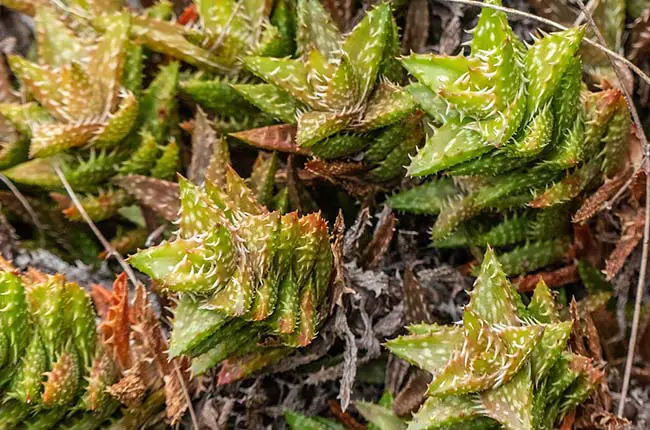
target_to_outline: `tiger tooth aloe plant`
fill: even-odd
[[[567,345],[572,327],[572,322],[561,320],[551,292],[542,281],[538,284],[529,305],[525,306],[517,293],[509,283],[493,251],[488,248],[463,317],[462,325],[448,326],[421,324],[409,327],[409,334],[387,342],[387,346],[391,352],[420,368],[431,372],[433,376],[428,388],[426,401],[408,424],[408,429],[479,428],[503,428],[511,430],[552,429],[567,412],[580,405],[594,390],[602,377],[602,372],[596,370],[589,359],[569,351]]]
[[[130,264],[158,281],[168,293],[179,296],[175,309],[169,353],[171,357],[186,355],[192,357],[192,368],[195,374],[201,374],[222,362],[219,383],[225,383],[239,379],[288,355],[297,347],[306,346],[313,340],[327,313],[327,302],[333,258],[326,223],[317,213],[301,216],[294,212],[283,215],[277,211],[269,211],[260,201],[269,201],[269,183],[276,159],[261,160],[251,180],[252,188],[228,165],[227,151],[215,148],[202,188],[184,179],[180,179],[180,212],[177,222],[179,229],[176,239],[138,252],[129,258]],[[217,145],[226,145],[222,139]]]
[[[242,59],[246,69],[267,83],[261,84],[233,84],[233,88],[261,110],[281,122],[296,125],[294,151],[308,152],[325,159],[336,159],[363,153],[369,179],[381,181],[393,178],[398,175],[423,136],[421,116],[415,112],[415,103],[408,93],[390,80],[399,81],[401,73],[394,59],[399,50],[396,27],[388,4],[381,4],[370,10],[359,24],[345,37],[340,34],[319,2],[315,0],[300,0],[297,5],[298,25],[298,58],[280,58],[249,56]],[[237,138],[254,145],[265,146],[259,139],[262,135],[256,129],[232,134]]]
[[[0,156],[4,174],[31,195],[36,195],[41,190],[51,191],[68,219],[81,222],[79,210],[61,193],[64,187],[54,168],[58,165],[73,189],[83,194],[79,200],[93,220],[99,221],[115,217],[120,209],[133,203],[132,198],[111,186],[113,176],[137,173],[173,180],[179,163],[179,147],[175,142],[176,100],[180,64],[172,62],[162,68],[143,92],[143,50],[130,43],[126,34],[133,19],[125,12],[106,17],[107,27],[102,35],[88,35],[88,29],[77,34],[59,20],[53,8],[43,7],[37,9],[35,17],[38,63],[16,56],[9,56],[10,66],[29,98],[27,103],[14,102],[0,105],[3,122],[10,128],[10,142],[4,142]]]
[[[581,27],[543,35],[527,47],[513,33],[503,12],[484,7],[472,35],[470,56],[453,56],[413,54],[402,59],[403,66],[420,82],[408,87],[420,107],[440,124],[411,161],[407,171],[411,176],[420,177],[438,173],[456,177],[456,181],[437,179],[393,196],[390,201],[396,209],[438,215],[432,231],[433,245],[451,247],[492,244],[496,247],[516,247],[502,256],[505,270],[510,274],[525,273],[556,262],[565,257],[571,244],[569,223],[572,204],[605,178],[613,176],[623,168],[630,130],[629,112],[621,92],[615,89],[591,92],[582,85],[580,60],[577,55],[584,32]],[[530,214],[525,207],[545,210],[564,206],[563,222],[539,214],[540,222],[546,230],[544,235],[524,234]],[[458,184],[469,179],[480,186],[465,189]],[[488,210],[496,210],[499,215],[495,221],[484,216]],[[480,221],[471,220],[478,214],[483,214]],[[499,0],[490,0],[490,4],[501,5]]]
[[[120,412],[120,399],[109,394],[110,388],[119,385],[128,371],[113,353],[116,347],[115,338],[120,336],[128,342],[120,346],[135,359],[144,359],[144,355],[129,350],[129,334],[133,329],[131,320],[123,319],[117,328],[113,316],[108,315],[102,323],[103,327],[113,326],[112,338],[102,336],[96,329],[96,316],[88,293],[79,285],[65,280],[64,275],[46,275],[32,269],[23,275],[12,269],[10,263],[2,261],[3,270],[0,274],[0,305],[4,311],[0,314],[1,339],[0,344],[0,427],[4,429],[28,428],[33,429],[67,428],[84,429],[114,428],[110,425],[120,426],[130,413],[127,408]],[[143,316],[150,311],[146,306],[137,308],[139,312],[133,321],[141,330],[151,328],[142,322]],[[157,407],[144,416],[143,420],[151,418],[164,404],[164,396]],[[110,302],[118,297],[106,292]],[[154,383],[144,388],[157,389]],[[133,345],[142,345],[135,337]],[[127,291],[123,288],[124,299]],[[111,302],[108,306],[118,306]]]

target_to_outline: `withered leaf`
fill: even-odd
[[[114,181],[117,185],[124,189],[141,203],[151,209],[165,219],[169,221],[174,221],[177,217],[180,206],[180,194],[178,184],[172,182],[140,175],[128,175],[114,179]]]

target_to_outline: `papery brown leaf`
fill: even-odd
[[[413,272],[412,268],[407,267],[404,272],[404,278],[402,282],[403,298],[406,324],[432,323],[432,316],[428,308],[428,300],[424,289]]]
[[[582,328],[581,320],[577,304],[574,296],[570,303],[569,309],[572,322],[571,344],[573,347],[574,351],[584,357],[588,357],[588,353],[584,341],[584,334]]]
[[[582,203],[581,207],[576,212],[572,219],[572,223],[581,223],[586,221],[602,210],[606,208],[605,203],[617,193],[627,180],[628,176],[624,174],[620,174],[610,179],[606,180],[604,184],[602,185]]]
[[[342,296],[348,289],[346,286],[345,274],[343,249],[345,234],[345,223],[342,211],[339,210],[331,235],[333,239],[331,245],[333,256],[333,286],[331,290],[330,311],[330,315],[332,314],[336,305],[343,307]]]
[[[129,342],[130,338],[130,321],[128,297],[128,278],[126,273],[122,272],[116,279],[113,286],[111,302],[106,313],[106,318],[99,324],[99,330],[103,343],[122,368],[125,369],[130,368],[131,362]]]
[[[399,416],[406,416],[416,411],[422,404],[426,397],[428,386],[431,380],[431,375],[427,372],[417,368],[412,374],[402,390],[397,395],[393,404],[393,411]]]
[[[141,361],[146,361],[153,364],[155,371],[161,380],[172,371],[171,366],[165,353],[168,348],[167,342],[162,334],[160,324],[156,315],[153,311],[147,297],[147,293],[143,285],[139,284],[136,289],[131,308],[132,331],[131,338],[133,342],[133,350],[134,360]]]
[[[406,20],[402,40],[402,52],[407,53],[413,52],[418,53],[424,52],[429,38],[430,24],[429,6],[427,0],[413,0],[409,2],[406,16]]]
[[[587,430],[623,430],[629,428],[630,423],[627,419],[618,417],[614,413],[604,410],[592,410],[588,405],[583,408],[584,410],[580,417],[576,420],[574,428],[580,430],[582,429]]]
[[[569,265],[555,270],[527,275],[523,275],[512,281],[520,293],[531,292],[533,291],[540,280],[543,280],[549,288],[552,288],[570,284],[579,281],[579,277],[578,270],[576,265]]]
[[[108,392],[115,398],[123,404],[130,408],[138,408],[141,404],[149,385],[147,380],[148,364],[144,361],[140,361],[133,364],[135,365],[124,372],[123,376],[117,383],[112,385],[108,388]]]
[[[178,423],[188,408],[187,398],[186,397],[185,388],[188,384],[189,378],[188,366],[183,366],[179,365],[179,360],[174,359],[174,363],[179,366],[179,368],[181,375],[184,379],[184,383],[180,381],[178,372],[174,371],[168,375],[166,375],[164,380],[165,384],[164,389],[165,393],[166,413],[167,417],[172,425]]]
[[[323,4],[340,30],[345,32],[351,29],[352,27],[353,10],[354,0],[323,0]]]
[[[393,238],[396,222],[396,218],[389,207],[387,205],[382,212],[374,232],[373,237],[360,259],[361,265],[366,270],[376,268],[382,260],[388,249]]]
[[[172,182],[140,175],[128,175],[123,177],[115,178],[114,181],[117,185],[124,189],[141,203],[151,209],[165,219],[169,221],[173,221],[177,218],[180,207],[180,194],[178,184]]]
[[[621,236],[614,249],[608,257],[606,263],[606,274],[608,280],[612,280],[622,268],[629,255],[633,252],[643,236],[643,230],[645,219],[645,211],[642,209],[627,208],[618,214],[621,220],[622,228]]]
[[[271,151],[294,153],[309,155],[310,151],[304,147],[300,147],[295,143],[296,130],[295,126],[287,124],[282,124],[278,125],[268,126],[237,132],[229,135],[243,141],[253,146]]]
[[[216,132],[210,125],[207,116],[200,107],[197,110],[193,125],[192,136],[192,156],[190,165],[188,171],[188,179],[198,185],[202,184],[205,178],[205,173],[209,165],[214,148],[218,143],[219,138]]]
[[[113,297],[112,293],[100,284],[93,284],[91,287],[91,297],[95,306],[96,312],[100,319],[105,320],[108,316],[108,312],[110,307],[116,304]]]

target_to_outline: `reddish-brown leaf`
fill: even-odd
[[[396,222],[396,218],[390,209],[387,206],[380,216],[379,220],[375,229],[372,239],[366,248],[360,259],[362,267],[367,270],[376,268],[382,260],[388,249],[393,238]]]
[[[178,184],[172,182],[140,175],[128,175],[114,179],[114,181],[117,185],[124,189],[141,203],[155,212],[168,221],[173,221],[177,218],[180,205],[180,194]]]
[[[527,275],[523,275],[514,280],[513,283],[517,288],[520,293],[528,292],[532,292],[535,288],[538,282],[542,280],[546,283],[549,288],[559,287],[579,281],[579,277],[577,267],[576,265],[569,265],[555,270]]]
[[[622,224],[622,231],[621,236],[614,249],[606,260],[606,270],[607,279],[610,280],[615,277],[617,273],[621,270],[628,257],[636,247],[640,241],[643,235],[643,229],[645,217],[645,211],[642,209],[627,208],[618,214]]]
[[[295,126],[287,124],[276,125],[263,127],[237,132],[230,135],[251,145],[265,150],[293,153],[297,153],[307,155],[311,154],[309,150],[303,147],[299,147],[295,142],[296,130]]]
[[[130,350],[129,346],[130,334],[130,325],[128,295],[128,279],[126,273],[122,272],[116,279],[113,285],[112,295],[105,319],[100,324],[99,329],[103,343],[118,363],[124,369],[129,368],[131,364]]]

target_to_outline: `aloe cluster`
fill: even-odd
[[[416,112],[414,100],[399,84],[402,72],[395,58],[399,53],[398,31],[389,4],[380,4],[370,11],[347,36],[342,36],[318,0],[299,0],[297,6],[297,58],[276,58],[256,56],[243,57],[244,68],[267,83],[231,85],[235,90],[261,110],[282,123],[296,126],[294,151],[311,154],[326,160],[341,159],[353,156],[364,163],[364,174],[369,180],[380,181],[390,180],[403,173],[403,166],[423,138],[422,117]],[[265,146],[258,129],[234,133],[234,136],[253,145]]]
[[[179,147],[176,141],[176,99],[180,64],[172,62],[162,67],[147,88],[143,89],[144,52],[142,48],[129,42],[127,35],[132,23],[128,13],[118,13],[106,17],[104,30],[101,34],[80,22],[67,22],[53,6],[41,5],[35,11],[36,57],[33,61],[17,56],[8,57],[10,68],[20,83],[25,102],[16,101],[0,105],[3,126],[14,132],[3,142],[0,160],[3,174],[34,198],[42,198],[44,191],[50,191],[54,200],[33,202],[41,210],[42,224],[50,230],[56,230],[49,218],[58,217],[48,213],[62,210],[67,220],[82,221],[81,214],[63,190],[63,184],[55,170],[59,168],[73,189],[80,194],[81,203],[92,220],[102,221],[116,216],[121,209],[132,204],[132,199],[125,191],[112,187],[111,180],[114,176],[136,173],[167,179],[174,178],[179,162]],[[94,246],[85,252],[84,245],[75,244],[64,249],[74,256],[87,257],[98,252]],[[80,248],[76,253],[69,249]],[[133,235],[136,229],[126,233]]]
[[[464,309],[462,325],[444,326],[433,324],[421,324],[408,327],[410,334],[387,342],[387,346],[391,352],[433,375],[427,391],[427,400],[408,425],[409,429],[477,428],[531,429],[553,429],[566,413],[582,403],[592,393],[603,376],[601,371],[595,368],[590,359],[569,350],[567,344],[572,328],[572,322],[562,320],[552,294],[542,281],[538,284],[528,306],[524,305],[518,294],[508,281],[493,251],[488,248],[468,304]]]
[[[227,162],[225,144],[223,140],[215,150],[202,187],[180,179],[180,213],[177,222],[179,229],[176,239],[138,252],[130,257],[130,264],[159,282],[163,289],[179,297],[174,313],[169,356],[188,355],[192,357],[192,368],[195,374],[201,374],[222,362],[219,381],[225,383],[245,376],[291,353],[294,349],[311,343],[328,312],[328,295],[333,258],[326,223],[317,212],[300,217],[295,211],[284,215],[277,211],[270,211],[258,202],[253,192]]]
[[[571,242],[569,215],[572,207],[590,188],[617,173],[625,161],[630,125],[629,112],[622,93],[615,89],[591,92],[582,83],[578,51],[585,29],[580,27],[540,36],[528,48],[514,35],[503,12],[484,8],[472,33],[469,56],[411,55],[402,59],[403,66],[420,81],[408,87],[420,106],[439,123],[408,167],[408,175],[420,177],[441,173],[448,177],[437,178],[391,197],[392,206],[401,210],[438,215],[432,234],[433,246],[484,246],[489,243],[497,247],[508,247],[509,251],[503,258],[507,273],[516,274],[531,271],[559,260],[565,255]],[[497,217],[486,216],[488,211],[496,211]],[[471,219],[482,213],[480,221]]]
[[[129,334],[131,323],[128,318],[116,322],[113,314],[106,316],[98,330],[96,326],[96,315],[88,293],[77,284],[66,280],[63,275],[46,275],[32,269],[22,275],[4,260],[0,274],[0,389],[0,429],[69,429],[134,428],[158,413],[164,407],[165,397],[163,393],[145,392],[155,384],[144,385],[146,401],[137,404],[138,412],[122,406],[112,389],[119,387],[127,369],[115,352],[121,348],[129,358]],[[125,336],[127,344],[118,345],[120,336]],[[124,301],[128,299],[125,283],[122,292]],[[120,296],[107,294],[113,300]],[[125,306],[128,313],[128,302],[120,303]]]

